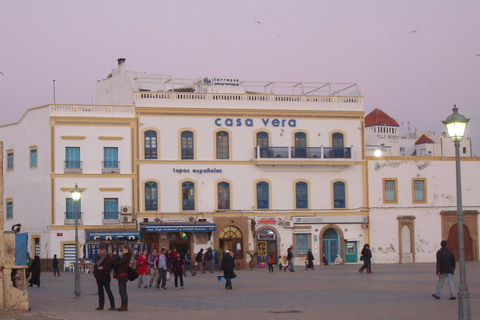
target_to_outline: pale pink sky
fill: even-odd
[[[324,1],[262,1],[258,0],[228,1],[51,1],[0,1],[0,73],[0,125],[18,121],[27,109],[53,102],[52,82],[56,79],[56,103],[86,104],[95,103],[95,82],[106,77],[116,65],[116,58],[125,57],[127,70],[166,74],[187,78],[206,76],[233,77],[244,80],[356,82],[364,98],[366,112],[380,108],[406,127],[409,120],[411,130],[445,131],[442,122],[450,113],[455,102],[461,114],[472,118],[467,129],[474,142],[474,153],[480,155],[480,1],[367,1]]]

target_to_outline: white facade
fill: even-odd
[[[13,215],[6,220],[6,228],[20,222],[31,238],[31,250],[46,259],[56,254],[66,259],[74,243],[73,210],[70,191],[77,185],[82,191],[79,226],[80,256],[91,257],[91,252],[100,242],[115,244],[126,242],[150,247],[169,246],[196,252],[201,248],[225,246],[236,251],[240,261],[248,262],[246,251],[263,250],[263,255],[283,255],[292,243],[297,249],[297,263],[302,264],[309,247],[318,261],[326,254],[331,263],[338,254],[348,263],[358,262],[359,250],[369,239],[366,181],[366,162],[364,157],[363,124],[363,97],[342,95],[351,85],[287,83],[267,83],[260,93],[252,93],[252,87],[235,79],[202,78],[195,80],[180,80],[162,76],[125,71],[122,60],[119,69],[97,85],[97,100],[103,105],[50,105],[29,110],[19,123],[0,127],[0,140],[4,141],[5,157],[12,151],[13,170],[5,169],[5,199],[13,204]],[[31,148],[36,150],[38,166],[31,168]],[[112,204],[116,204],[117,212],[112,212]]]

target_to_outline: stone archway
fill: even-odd
[[[281,251],[281,241],[280,234],[277,229],[271,226],[260,226],[256,231],[254,237],[257,244],[257,252],[258,250],[258,243],[265,242],[265,246],[267,254],[267,260],[269,256],[272,253],[275,263],[278,263],[278,257]],[[274,238],[268,238],[268,233],[272,233],[274,236]]]

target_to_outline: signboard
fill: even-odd
[[[143,227],[146,232],[210,232],[215,231],[215,224],[200,224],[198,225],[146,225]]]
[[[276,224],[276,222],[277,222],[275,217],[259,217],[257,223],[260,224]]]
[[[311,228],[306,228],[308,229],[293,229],[293,234],[311,234],[312,232]]]
[[[275,233],[267,233],[269,234],[263,233],[259,233],[257,236],[257,240],[275,240],[276,238],[276,237]]]
[[[320,217],[296,217],[292,218],[293,224],[343,224],[347,223],[356,224],[360,224],[367,223],[368,219],[366,216],[322,216]]]

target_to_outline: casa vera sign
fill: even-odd
[[[235,126],[239,127],[244,126],[249,127],[253,127],[255,121],[260,121],[265,127],[269,126],[278,127],[296,127],[296,119],[264,119],[266,118],[259,119],[245,118],[247,119],[237,118],[238,119],[230,118],[216,118],[214,121],[215,125],[220,127],[221,126],[231,127]]]

